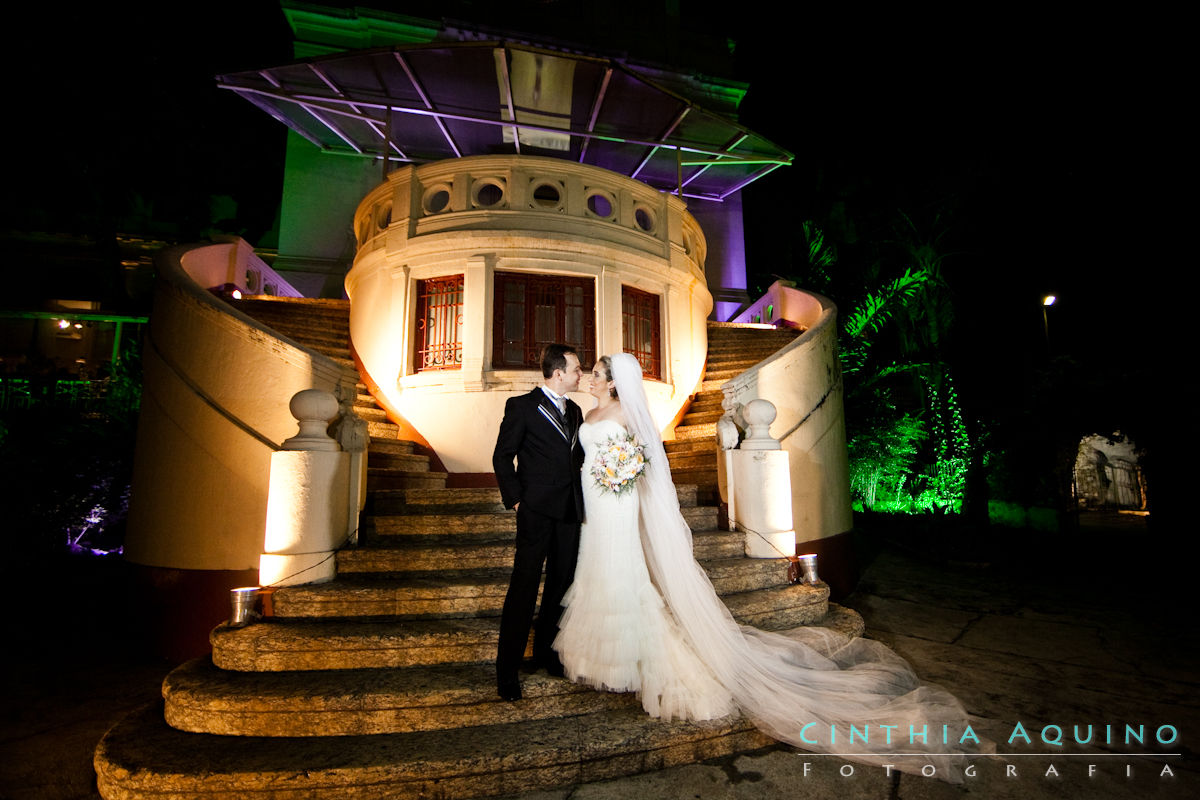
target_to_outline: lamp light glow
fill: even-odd
[[[1048,307],[1054,305],[1057,299],[1055,295],[1051,294],[1047,295],[1043,298],[1043,306]]]

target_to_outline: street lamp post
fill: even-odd
[[[1050,306],[1054,305],[1057,299],[1055,295],[1049,294],[1044,296],[1042,302],[1042,307],[1044,330],[1047,347],[1049,347],[1050,342],[1049,338],[1048,323],[1048,315],[1047,310]]]

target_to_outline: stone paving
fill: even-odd
[[[1200,733],[1200,647],[1190,590],[1181,561],[1128,560],[1130,537],[1151,537],[1142,524],[1096,518],[1072,535],[1041,534],[1010,538],[1008,555],[958,557],[932,537],[865,538],[870,564],[856,593],[844,602],[864,614],[870,635],[888,643],[912,662],[919,674],[956,692],[971,713],[976,732],[995,741],[1001,756],[979,759],[965,785],[953,786],[934,779],[865,767],[780,746],[749,754],[627,778],[523,795],[524,800],[602,800],[619,797],[781,800],[800,797],[917,800],[971,796],[985,798],[1200,798],[1200,763],[1193,745]],[[38,612],[11,616],[0,718],[0,799],[82,800],[96,798],[90,755],[102,732],[129,711],[156,698],[169,665],[138,655],[131,626],[120,626],[110,573],[88,579],[72,573],[70,586],[30,607],[28,581],[10,581],[26,593],[8,598],[8,607]],[[1091,724],[1101,743],[1073,743],[1073,726]],[[1040,740],[1047,724],[1063,728],[1064,745],[1055,747]],[[1145,725],[1145,743],[1125,743],[1125,725]],[[1165,746],[1155,742],[1155,732],[1172,725],[1179,738]],[[1013,735],[1019,722],[1030,740]],[[1112,743],[1103,743],[1110,725]]]

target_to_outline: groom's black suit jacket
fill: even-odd
[[[580,408],[569,398],[564,420],[540,386],[527,394],[511,398],[507,401],[493,457],[493,465],[505,508],[511,508],[520,501],[541,514],[558,520],[579,521],[583,519],[583,503],[580,473],[584,453],[577,437],[583,416]],[[518,462],[514,469],[514,455]]]

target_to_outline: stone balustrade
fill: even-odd
[[[461,158],[397,170],[390,174],[387,181],[367,195],[357,209],[354,225],[359,254],[386,247],[395,248],[418,236],[456,231],[504,229],[575,235],[639,250],[659,258],[681,257],[698,278],[703,280],[706,244],[698,223],[687,212],[685,202],[625,176],[596,167],[553,158],[503,155]]]
[[[778,411],[771,430],[790,459],[792,513],[797,542],[810,543],[848,531],[852,526],[840,363],[837,356],[836,307],[828,298],[775,283],[740,319],[747,321],[757,316],[806,331],[768,359],[723,384],[724,408],[742,428],[753,422],[744,416],[745,409],[758,398],[770,400]]]

